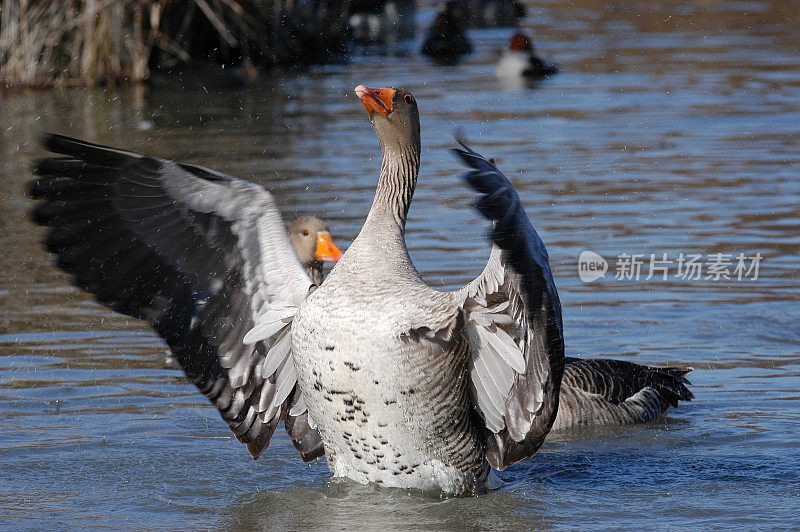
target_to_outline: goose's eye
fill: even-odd
[[[412,96],[407,94],[407,95],[404,96],[404,99],[407,104],[410,105],[413,103],[413,98]]]
[[[304,230],[303,232],[303,236],[307,236],[309,235],[309,231],[308,230]]]

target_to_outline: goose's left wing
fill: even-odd
[[[513,185],[495,166],[462,143],[463,149],[453,150],[472,170],[463,176],[469,185],[484,196],[475,203],[480,212],[494,223],[491,235],[493,246],[488,263],[481,275],[455,294],[465,316],[465,329],[470,348],[469,371],[473,403],[484,422],[487,433],[487,458],[492,466],[500,470],[536,453],[555,420],[564,365],[564,344],[560,302],[550,268],[546,249],[527,216]]]
[[[294,314],[313,284],[293,250],[273,195],[260,186],[208,169],[52,134],[44,139],[46,148],[63,156],[38,160],[33,171],[40,177],[31,184],[31,196],[45,200],[33,212],[35,222],[51,228],[45,244],[58,258],[57,265],[73,275],[75,284],[115,311],[144,320],[165,340],[189,377],[208,398],[255,459],[267,448],[278,421],[285,418],[290,435],[306,460],[322,455],[323,446],[307,415],[296,382],[289,331]]]

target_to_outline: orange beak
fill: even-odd
[[[330,234],[328,233],[318,233],[315,256],[318,261],[325,262],[337,262],[342,257],[342,253],[334,243]]]
[[[385,117],[393,110],[392,101],[396,90],[389,88],[382,88],[378,89],[365,87],[364,85],[360,85],[355,88],[355,92],[370,117],[373,110]]]

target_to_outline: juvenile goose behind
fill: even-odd
[[[288,232],[291,243],[300,261],[315,284],[320,285],[323,279],[322,268],[324,262],[336,262],[341,258],[342,254],[332,239],[328,225],[318,217],[312,216],[302,216],[290,224]]]

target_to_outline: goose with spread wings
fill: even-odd
[[[266,449],[280,420],[305,461],[325,455],[334,475],[390,486],[440,490],[454,494],[481,491],[491,484],[492,473],[536,453],[556,418],[564,360],[562,314],[545,247],[531,225],[512,185],[495,166],[466,146],[455,152],[471,169],[464,178],[481,196],[476,206],[492,223],[492,251],[484,273],[458,292],[440,292],[425,285],[410,260],[405,244],[405,222],[419,170],[419,119],[415,97],[401,89],[368,89],[360,85],[356,90],[382,145],[383,160],[374,202],[362,230],[321,287],[311,279],[294,252],[273,197],[261,187],[208,169],[57,136],[48,137],[45,147],[66,157],[41,159],[36,165],[33,196],[47,200],[35,209],[35,221],[53,227],[46,241],[61,267],[74,275],[75,283],[114,310],[148,321],[173,351],[187,375],[210,400],[255,459]]]
[[[481,490],[491,483],[491,469],[502,469],[537,452],[556,417],[564,357],[561,310],[545,247],[532,226],[512,185],[498,169],[466,146],[455,152],[472,170],[465,175],[466,182],[481,194],[476,207],[493,222],[491,255],[483,274],[459,291],[442,293],[426,285],[411,262],[405,243],[405,223],[420,167],[420,126],[416,99],[407,90],[391,88],[373,89],[361,86],[355,89],[368,114],[381,145],[383,157],[374,201],[361,231],[322,285],[303,302],[292,322],[292,347],[302,399],[321,436],[330,468],[336,476],[397,487],[441,490],[452,494]],[[244,341],[267,340],[274,327],[268,319],[260,322]]]

